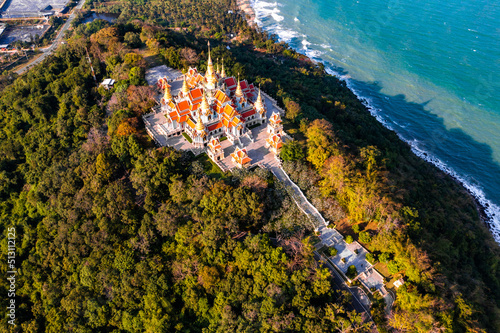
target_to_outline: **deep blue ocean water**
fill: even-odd
[[[414,152],[455,177],[485,206],[493,235],[500,243],[500,0],[471,0],[453,1],[434,0],[405,2],[398,0],[361,0],[357,1],[335,0],[288,0],[270,1],[252,0],[252,6],[255,11],[257,24],[287,42],[296,50],[324,63],[329,73],[341,77],[369,108],[375,117],[411,145]]]

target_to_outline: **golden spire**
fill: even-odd
[[[239,74],[238,72],[238,76],[237,87],[235,92],[235,96],[238,97],[243,97],[243,93],[241,87],[239,78]]]
[[[207,69],[205,75],[206,81],[207,79],[208,87],[209,89],[213,89],[215,88],[215,84],[217,80],[215,76],[212,62],[211,58],[210,47],[210,42],[208,42],[208,58]]]
[[[205,128],[205,127],[202,122],[201,117],[199,113],[198,114],[197,122],[195,127],[196,131],[200,132],[204,132]]]
[[[212,65],[211,55],[210,50],[210,42],[208,41],[208,65]]]
[[[181,90],[183,94],[183,96],[187,96],[189,93],[189,88],[187,84],[186,78],[186,74],[184,77],[182,89]]]
[[[209,103],[208,103],[205,91],[204,89],[201,105],[201,111],[203,114],[204,115],[208,115],[210,112]]]
[[[226,74],[225,72],[223,58],[222,59],[222,68],[220,76],[221,74],[221,78],[226,78]]]
[[[219,74],[220,74],[219,67],[219,58],[217,58],[216,73]]]
[[[165,104],[166,104],[172,100],[171,90],[170,89],[170,85],[168,85],[168,82],[165,87],[164,99],[163,97]]]
[[[263,109],[264,109],[264,104],[262,100],[260,86],[259,87],[259,93],[256,101],[254,105],[256,109],[260,110]]]

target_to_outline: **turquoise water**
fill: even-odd
[[[469,191],[473,193],[486,208],[493,235],[500,243],[500,1],[477,0],[455,1],[432,0],[411,2],[372,0],[347,1],[335,0],[282,0],[277,2],[254,0],[252,6],[256,13],[257,24],[287,42],[296,50],[324,63],[329,72],[342,78],[369,108],[373,115],[412,146],[414,152],[460,180]]]

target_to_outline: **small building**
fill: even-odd
[[[269,119],[267,127],[267,131],[270,135],[274,135],[277,134],[282,135],[283,133],[283,128],[282,121],[281,117],[279,113],[273,112],[273,113]]]
[[[207,150],[208,155],[214,162],[217,161],[224,159],[224,152],[221,146],[219,139],[217,138],[212,137],[209,142],[208,145],[208,152]]]
[[[401,278],[397,280],[396,280],[393,284],[396,289],[397,289],[404,284],[404,280],[405,279]]]
[[[282,145],[282,138],[280,134],[270,134],[266,141],[265,147],[269,149],[270,151],[276,155],[278,155],[281,149]]]
[[[106,79],[101,83],[101,84],[104,88],[108,90],[112,88],[113,88],[114,84],[115,84],[115,80],[114,80],[110,78]]]
[[[231,155],[232,162],[238,167],[241,168],[245,168],[249,166],[251,162],[251,158],[248,155],[246,149],[242,148],[244,149],[238,149],[233,153]]]

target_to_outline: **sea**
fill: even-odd
[[[327,72],[344,80],[349,88],[361,99],[376,119],[397,133],[401,139],[410,144],[414,153],[432,163],[458,180],[473,194],[485,209],[491,231],[496,241],[500,244],[500,0],[416,0],[412,1],[390,0],[288,0],[272,1],[250,0],[259,27],[273,34],[296,50],[325,65]]]

